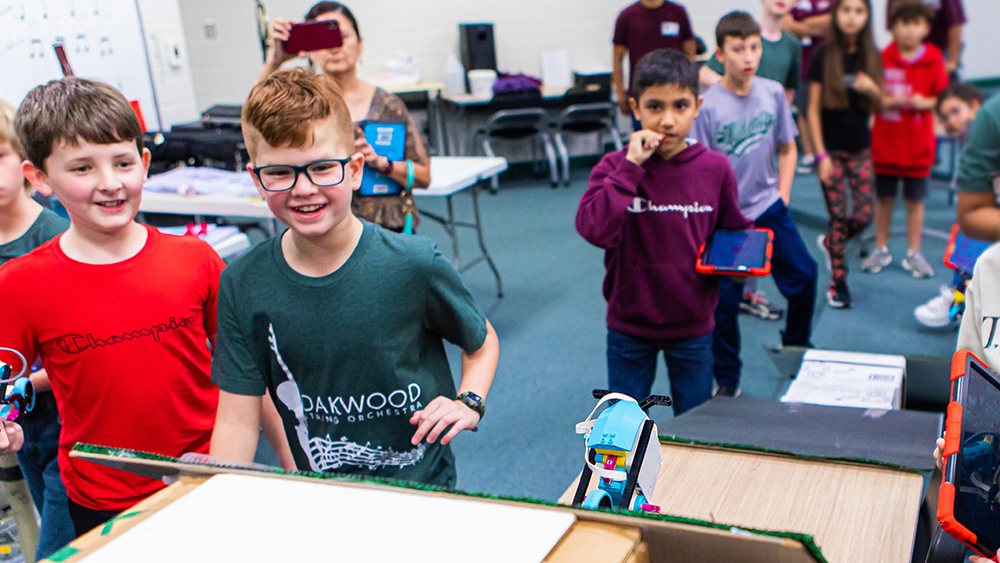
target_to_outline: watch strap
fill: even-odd
[[[480,418],[480,422],[485,417],[485,401],[478,395],[471,392],[462,392],[455,398],[479,414]]]

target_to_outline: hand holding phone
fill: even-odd
[[[284,49],[284,41],[288,39],[289,32],[292,26],[295,22],[279,18],[275,18],[270,27],[270,34],[272,41],[271,49],[268,55],[268,63],[276,68],[289,60],[296,58],[300,54],[294,52],[286,53]]]

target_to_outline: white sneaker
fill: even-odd
[[[811,155],[806,155],[800,159],[796,170],[798,174],[812,174],[815,170],[815,157]]]
[[[910,251],[902,261],[903,268],[911,272],[914,277],[921,278],[933,277],[934,273],[932,268],[925,258],[920,252]]]
[[[875,247],[869,256],[862,262],[862,271],[870,273],[877,273],[892,262],[892,257],[887,248],[888,247],[883,246],[879,247]]]
[[[951,308],[954,303],[954,291],[946,285],[941,286],[940,294],[914,310],[914,315],[917,321],[922,325],[931,328],[940,328],[948,326],[951,322],[950,315]]]
[[[817,244],[823,255],[825,260],[827,271],[832,271],[832,263],[830,255],[829,250],[826,244],[826,235],[822,234],[817,236]]]

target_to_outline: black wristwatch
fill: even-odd
[[[460,393],[460,394],[455,398],[480,415],[480,422],[485,417],[485,403],[483,398],[472,392],[467,392]]]

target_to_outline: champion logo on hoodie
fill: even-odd
[[[635,214],[649,212],[655,212],[659,213],[670,212],[682,213],[686,219],[690,214],[709,213],[714,211],[713,207],[706,205],[700,205],[696,202],[686,205],[677,204],[663,205],[657,205],[645,199],[636,197],[633,201],[632,205],[627,208],[628,211]]]

